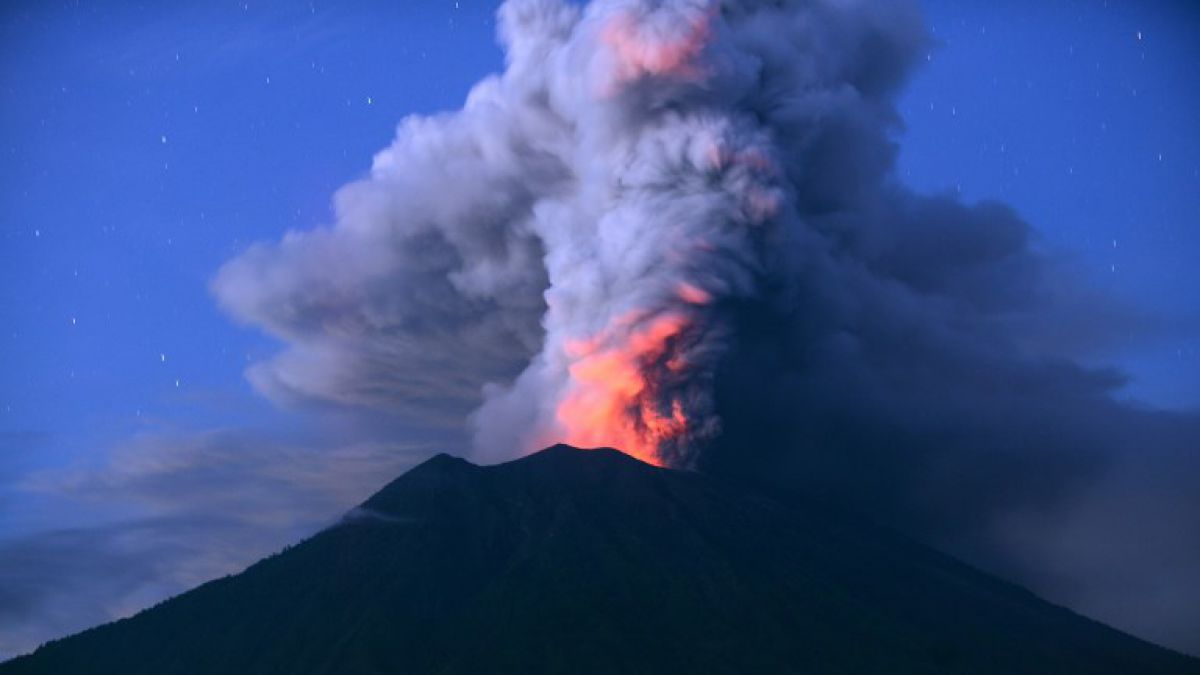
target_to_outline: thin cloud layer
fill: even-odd
[[[368,443],[330,447],[286,441],[243,430],[143,435],[111,451],[102,465],[42,471],[25,478],[11,489],[58,503],[68,512],[90,514],[91,518],[76,516],[74,527],[41,531],[0,540],[0,659],[28,652],[43,642],[126,616],[219,576],[240,571],[245,566],[325,527],[382,485],[434,451],[424,444]]]

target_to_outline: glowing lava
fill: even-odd
[[[566,443],[582,447],[610,446],[620,449],[646,462],[661,466],[666,463],[661,450],[666,444],[681,440],[690,429],[682,401],[664,391],[663,380],[686,367],[686,361],[677,349],[678,338],[691,322],[679,313],[659,315],[639,326],[628,316],[618,318],[608,330],[591,339],[569,342],[566,346],[567,355],[572,361],[569,370],[572,380],[571,388],[557,407],[556,416],[564,431]]]

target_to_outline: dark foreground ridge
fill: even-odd
[[[331,673],[776,673],[1132,674],[1200,673],[1200,662],[1149,644],[1057,607],[931,550],[868,526],[776,503],[695,474],[654,468],[613,450],[584,451],[559,445],[520,460],[486,468],[440,454],[390,483],[339,524],[232,577],[216,580],[132,617],[45,645],[34,654],[0,665],[0,674]]]

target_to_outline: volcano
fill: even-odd
[[[1200,662],[1150,644],[1073,613],[896,534],[817,507],[788,504],[700,474],[657,468],[611,449],[585,450],[559,445],[510,463],[483,467],[446,455],[436,456],[396,479],[332,527],[237,574],[211,582],[138,614],[41,647],[32,654],[0,665],[0,673],[479,673],[483,672],[656,673],[676,672],[929,673],[1013,674],[1032,673],[1200,673]]]

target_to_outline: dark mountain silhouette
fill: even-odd
[[[50,644],[0,667],[0,674],[369,673],[674,673],[827,673],[1114,674],[1199,673],[1200,663],[1093,622],[913,542],[823,510],[787,506],[694,473],[657,469],[612,450],[582,451],[559,445],[532,456],[499,466],[481,467],[440,454],[387,485],[342,522],[238,575],[216,580],[134,616]]]

